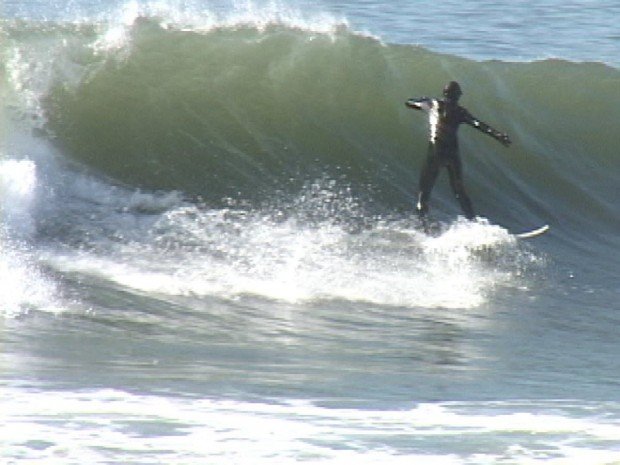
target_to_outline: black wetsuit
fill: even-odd
[[[419,215],[424,216],[428,211],[428,201],[441,167],[445,167],[448,171],[451,187],[460,205],[463,212],[468,219],[473,219],[475,215],[471,202],[464,188],[462,173],[462,167],[459,152],[457,133],[460,124],[465,123],[496,139],[507,146],[511,143],[507,135],[499,132],[474,117],[464,108],[458,105],[458,96],[441,100],[428,98],[410,99],[405,104],[410,108],[426,111],[429,115],[430,137],[426,161],[421,172],[417,208]]]

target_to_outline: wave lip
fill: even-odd
[[[310,13],[302,11],[282,2],[273,0],[259,5],[252,1],[236,2],[232,8],[220,11],[196,6],[187,6],[181,7],[160,2],[150,2],[144,3],[130,2],[123,5],[112,13],[106,14],[106,18],[101,20],[106,30],[95,44],[95,49],[102,51],[117,49],[129,45],[134,24],[144,21],[152,22],[167,30],[177,30],[205,34],[218,29],[233,29],[252,28],[263,32],[272,27],[284,27],[312,33],[329,35],[350,27],[345,18],[322,12]]]

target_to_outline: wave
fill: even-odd
[[[313,178],[336,179],[391,209],[411,208],[420,164],[425,156],[426,124],[424,116],[407,110],[402,103],[411,96],[437,95],[445,81],[458,78],[465,91],[463,103],[475,115],[512,135],[514,145],[508,150],[466,128],[461,135],[467,182],[478,211],[486,216],[527,222],[560,221],[616,227],[614,196],[620,175],[614,142],[620,114],[620,71],[601,64],[552,60],[528,63],[476,62],[407,45],[391,45],[353,31],[342,21],[317,22],[321,27],[279,18],[212,22],[201,26],[136,14],[123,21],[120,29],[94,23],[62,24],[12,23],[4,28],[13,45],[7,68],[16,93],[31,95],[41,128],[68,157],[107,177],[130,186],[156,190],[177,190],[215,203],[226,198],[262,201],[278,192],[300,192]],[[455,211],[448,188],[441,183],[433,200],[439,210]],[[42,45],[57,44],[52,53]]]
[[[110,461],[103,445],[113,444],[119,461],[130,463],[137,455],[150,458],[147,451],[158,450],[158,456],[170,463],[204,464],[204,457],[228,457],[227,461],[243,464],[252,463],[275,464],[305,460],[308,455],[322,456],[330,463],[391,464],[426,463],[454,464],[510,461],[514,463],[588,463],[594,465],[617,463],[620,453],[614,445],[618,432],[618,402],[551,401],[543,400],[488,402],[428,402],[397,409],[360,409],[324,406],[319,403],[296,399],[265,402],[147,394],[138,394],[115,389],[66,390],[48,391],[8,386],[0,392],[6,406],[6,423],[27,425],[31,436],[37,438],[26,443],[15,428],[7,428],[4,455],[35,460],[47,457],[54,458],[60,451],[74,462],[82,461],[87,453],[89,463],[98,464]],[[461,444],[456,439],[465,436],[487,444],[483,453]],[[346,444],[323,440],[328,429],[330,434]],[[75,447],[65,448],[63,439],[71,436]],[[158,360],[144,362],[144,371]],[[420,447],[419,436],[430,439]],[[172,433],[154,436],[153,430]],[[64,421],[49,422],[51,415]],[[106,412],[106,422],[101,422],[102,410]],[[71,421],[79,415],[80,423]],[[394,441],[394,431],[400,432]]]

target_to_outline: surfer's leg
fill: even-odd
[[[456,156],[452,157],[449,163],[447,163],[447,167],[451,186],[454,194],[460,204],[461,208],[467,219],[472,220],[475,216],[471,201],[465,190],[462,175],[462,169],[460,159],[457,154]]]
[[[428,206],[431,192],[439,173],[440,164],[431,147],[429,147],[427,158],[421,172],[419,184],[419,191],[416,209],[420,217],[424,217],[428,212],[429,207]]]

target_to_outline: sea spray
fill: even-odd
[[[37,180],[35,164],[29,160],[0,160],[0,316],[16,316],[34,309],[57,312],[60,308],[58,301],[58,291],[54,282],[41,271],[36,255],[32,252],[31,240],[36,232],[32,212],[34,205]]]
[[[108,217],[97,218],[95,224],[117,225],[118,229],[110,235],[93,230],[89,233],[87,221],[73,226],[92,238],[88,248],[59,254],[49,258],[54,267],[64,272],[85,274],[106,282],[153,295],[204,298],[211,296],[234,300],[244,296],[300,304],[328,300],[357,301],[391,306],[418,307],[472,308],[482,305],[498,287],[523,287],[521,275],[532,272],[542,266],[536,255],[522,248],[506,230],[484,222],[476,223],[463,222],[455,224],[433,239],[420,232],[416,218],[405,219],[373,218],[363,214],[363,208],[347,189],[341,191],[336,183],[324,182],[308,186],[299,198],[289,200],[294,208],[282,208],[277,204],[255,208],[230,207],[214,209],[178,200],[162,211],[138,209],[108,210]],[[165,196],[158,201],[144,194],[150,203],[164,204]]]

